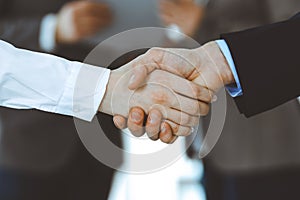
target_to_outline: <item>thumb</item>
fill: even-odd
[[[157,63],[149,62],[151,63],[139,65],[135,66],[133,66],[132,73],[132,75],[129,81],[129,83],[128,87],[130,90],[134,90],[144,85],[147,78],[150,73],[157,69],[159,69],[159,67]]]
[[[148,74],[147,71],[148,71],[146,67],[147,66],[140,66],[138,67],[134,67],[132,73],[132,75],[130,79],[128,87],[130,90],[134,90],[140,87],[144,84],[145,80],[146,79]]]

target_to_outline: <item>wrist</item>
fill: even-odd
[[[101,112],[111,115],[113,115],[112,108],[112,103],[111,105],[112,99],[112,93],[114,86],[116,82],[115,73],[112,73],[115,71],[111,71],[110,75],[106,89],[105,93],[99,107],[98,111]]]
[[[202,47],[214,62],[218,72],[225,86],[226,85],[231,84],[235,82],[235,80],[232,72],[228,63],[219,46],[218,45],[215,41],[212,41],[207,43]]]

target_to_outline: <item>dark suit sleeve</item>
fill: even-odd
[[[299,81],[300,75],[300,17],[295,17],[289,20],[243,31],[220,35],[228,45],[232,55],[243,90],[243,95],[234,99],[241,113],[248,117],[266,111],[297,97],[300,96],[300,85]]]

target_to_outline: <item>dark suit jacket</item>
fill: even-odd
[[[293,189],[283,192],[284,188],[292,188],[291,183],[291,179],[281,176],[280,171],[290,172],[291,168],[299,169],[300,163],[299,155],[300,153],[300,126],[299,122],[300,112],[300,106],[297,100],[293,100],[267,112],[248,118],[240,114],[233,98],[228,95],[227,100],[227,106],[226,119],[222,133],[217,143],[213,149],[204,160],[205,168],[206,193],[208,199],[272,199],[262,197],[278,196],[274,199],[285,199],[295,193]],[[299,10],[300,2],[297,0],[246,0],[242,1],[236,0],[212,0],[208,5],[205,20],[199,34],[202,43],[219,38],[218,33],[227,33],[245,29],[251,27],[255,27],[283,20],[288,18]],[[235,177],[244,177],[243,182],[233,182]],[[263,174],[271,175],[272,178],[258,178]],[[203,121],[205,129],[209,124],[209,119]],[[297,180],[297,174],[291,174]],[[198,155],[199,148],[196,149]]]
[[[300,127],[299,121],[300,113],[300,105],[296,99],[289,102],[267,112],[248,118],[240,114],[235,103],[233,98],[227,95],[227,108],[225,124],[220,138],[212,151],[205,160],[209,165],[226,172],[230,171],[232,173],[267,169],[271,168],[298,166],[300,165],[299,153],[300,153],[299,137]],[[264,0],[247,0],[243,1],[235,0],[212,0],[208,6],[205,19],[199,33],[200,42],[203,43],[219,37],[218,33],[227,32],[232,32],[250,27],[256,27],[265,24],[271,23],[285,19],[293,13],[295,13],[299,10],[300,2],[297,0],[288,0],[278,7],[269,5],[280,4],[281,0],[262,1]],[[210,117],[208,115],[203,122],[205,130],[209,124]],[[197,156],[200,147],[195,144],[192,149],[191,155],[195,149]]]
[[[300,86],[299,82],[300,66],[299,52],[300,38],[300,12],[297,17],[286,21],[268,25],[243,31],[224,34],[221,37],[227,42],[234,60],[243,91],[243,95],[235,99],[240,112],[244,114],[248,117],[273,108],[295,98],[300,95]]]

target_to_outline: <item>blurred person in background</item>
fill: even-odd
[[[82,144],[77,134],[72,118],[33,110],[14,110],[0,107],[0,129],[1,133],[0,144],[0,199],[10,200],[67,199],[98,199],[107,199],[113,170],[94,159]],[[106,29],[111,24],[113,17],[108,4],[90,1],[73,1],[63,0],[59,1],[47,0],[0,0],[0,38],[18,47],[26,49],[54,54],[77,61],[82,61],[96,44],[88,43],[84,41],[98,32]],[[103,127],[111,132],[117,131],[112,124],[112,119],[103,114],[99,114]],[[117,144],[120,140],[117,133],[108,135]]]
[[[199,30],[205,14],[205,8],[208,0],[177,0],[179,1],[171,0],[159,0],[159,16],[163,24],[167,27],[177,27],[179,31],[189,36],[194,38]]]
[[[300,149],[300,127],[299,123],[300,115],[300,107],[299,103],[296,99],[265,113],[260,114],[251,118],[247,119],[239,113],[232,98],[228,94],[227,103],[227,114],[225,124],[220,139],[212,151],[204,160],[205,167],[204,171],[207,199],[210,200],[220,199],[237,200],[246,200],[254,199],[258,200],[271,199],[297,199],[300,195],[298,191],[298,181],[300,177],[300,161],[299,157]],[[219,33],[231,32],[274,22],[288,19],[299,11],[300,7],[300,2],[296,0],[281,1],[279,0],[248,0],[244,1],[232,0],[210,0],[207,5],[203,18],[203,22],[194,35],[200,44],[219,38]],[[162,6],[163,13],[162,18],[169,24],[177,24],[181,30],[197,30],[194,28],[187,29],[185,26],[192,23],[189,17],[179,17],[181,12],[172,13],[176,8],[169,11]],[[195,143],[189,152],[191,156],[197,156],[200,146]],[[202,120],[204,128],[204,134],[209,124],[209,116]],[[195,31],[185,31],[186,35]],[[195,14],[195,19],[200,18]]]

